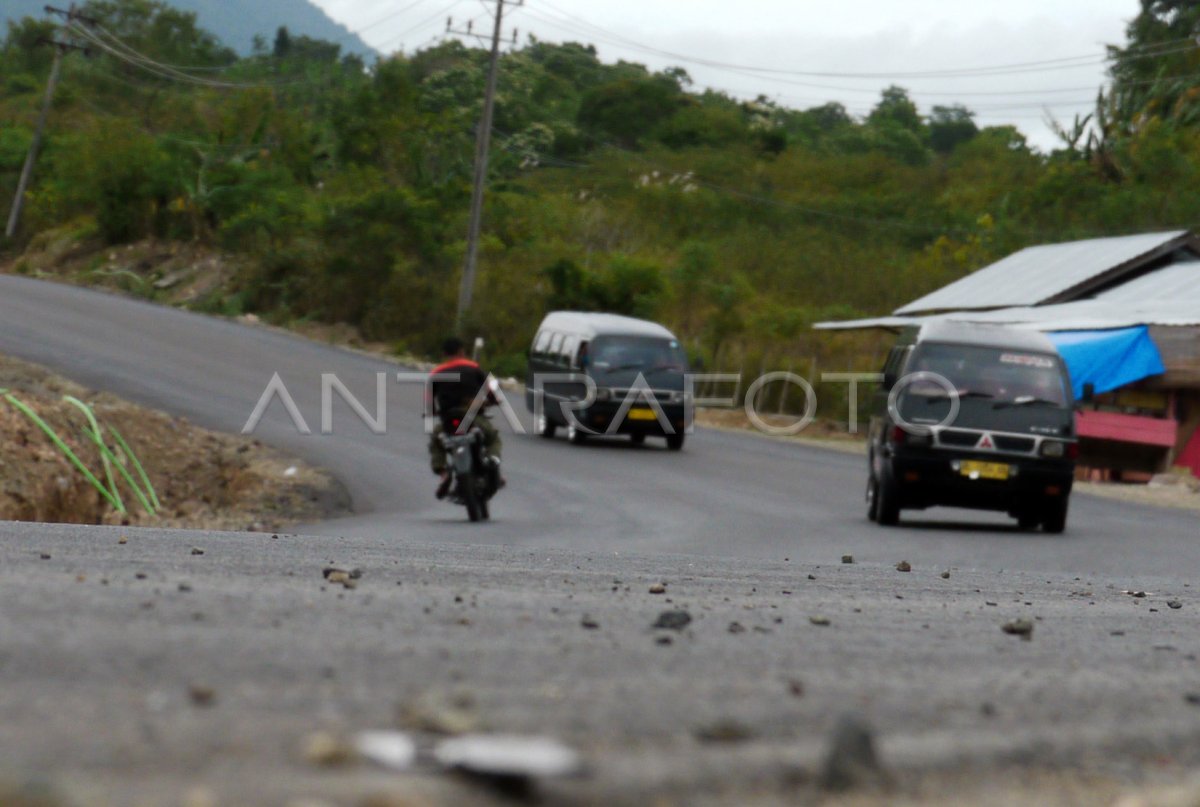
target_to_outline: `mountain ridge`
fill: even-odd
[[[196,14],[198,25],[219,38],[223,44],[243,55],[251,53],[255,35],[263,36],[269,48],[279,27],[286,26],[290,33],[333,42],[341,46],[342,52],[356,54],[370,60],[380,54],[345,26],[333,20],[325,11],[308,0],[260,0],[239,3],[228,0],[163,0],[168,6]],[[27,16],[45,18],[45,0],[8,0],[0,14],[0,21],[15,21]]]

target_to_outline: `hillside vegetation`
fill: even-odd
[[[805,374],[876,361],[866,341],[813,334],[815,320],[882,313],[1025,245],[1049,241],[1194,226],[1200,213],[1196,183],[1200,160],[1200,83],[1192,41],[1200,6],[1146,0],[1124,46],[1112,48],[1113,84],[1099,92],[1095,116],[1062,124],[1062,148],[1038,154],[1015,127],[978,128],[961,105],[919,110],[902,87],[887,88],[868,117],[855,120],[837,103],[800,111],[693,89],[686,72],[600,62],[588,44],[530,42],[502,59],[478,288],[468,330],[488,338],[491,363],[511,373],[543,312],[562,307],[602,309],[655,318],[673,326],[708,369],[790,368]],[[8,247],[13,256],[54,242],[102,246],[145,240],[196,242],[236,255],[239,271],[200,305],[230,314],[253,312],[270,321],[314,320],[355,325],[366,338],[428,353],[451,327],[464,250],[476,122],[480,112],[486,55],[454,41],[367,67],[335,45],[282,32],[258,54],[243,59],[197,27],[193,17],[144,0],[92,1],[85,7],[104,27],[74,34],[92,38],[93,56],[69,53],[19,239]],[[10,28],[0,59],[0,195],[10,199],[31,133],[52,53],[37,40],[50,33],[43,22],[26,20]],[[152,70],[136,55],[189,69]]]

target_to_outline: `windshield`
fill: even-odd
[[[686,367],[686,358],[678,340],[656,337],[604,336],[595,338],[590,347],[590,368],[597,373],[614,372],[620,370],[635,370],[643,372],[658,370],[684,371]]]
[[[922,372],[934,373],[947,379],[960,397],[990,400],[996,406],[1048,405],[1066,407],[1068,403],[1064,374],[1058,356],[974,346],[928,344],[921,347],[906,371],[907,375]],[[908,396],[938,399],[948,397],[949,388],[926,378],[909,383],[904,392]]]

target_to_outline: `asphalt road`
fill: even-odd
[[[469,525],[462,510],[433,500],[416,387],[395,382],[396,365],[256,327],[210,319],[66,286],[0,276],[0,350],[211,428],[239,432],[275,372],[282,378],[314,434],[300,434],[276,401],[255,434],[337,474],[353,496],[356,516],[298,530],[306,538],[129,531],[126,545],[109,529],[0,524],[0,780],[45,776],[86,803],[178,803],[183,785],[201,783],[226,803],[271,803],[312,792],[344,804],[396,781],[374,771],[315,773],[290,751],[306,732],[329,724],[347,731],[413,722],[396,717],[427,693],[461,689],[471,693],[483,729],[553,732],[585,750],[594,775],[549,791],[567,801],[639,801],[658,793],[690,803],[781,799],[812,778],[824,737],[840,712],[858,711],[876,726],[887,760],[928,770],[960,764],[1116,764],[1120,777],[1142,777],[1147,758],[1187,765],[1200,733],[1197,610],[1190,596],[1200,554],[1195,515],[1076,496],[1065,536],[1019,533],[1004,518],[954,511],[907,514],[900,529],[879,529],[863,517],[863,458],[766,438],[700,430],[680,453],[619,442],[581,447],[505,432],[507,489],[494,501],[491,524]],[[321,434],[321,373],[333,373],[372,410],[377,373],[386,373],[387,432],[375,435],[342,402],[335,405],[332,434]],[[364,569],[363,584],[353,592],[324,589],[319,568],[332,561]],[[659,610],[686,607],[695,621],[665,646],[650,626]],[[466,798],[430,773],[404,779],[413,798]],[[210,709],[189,705],[185,688],[198,680],[219,694]],[[1000,632],[1002,622],[1022,616],[1036,621],[1030,643]],[[736,723],[736,743],[700,742],[721,721]],[[650,595],[646,587],[661,577],[669,594]]]

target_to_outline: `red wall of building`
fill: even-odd
[[[1189,467],[1192,471],[1193,475],[1200,477],[1200,427],[1194,433],[1186,447],[1180,454],[1176,461],[1176,465]]]

